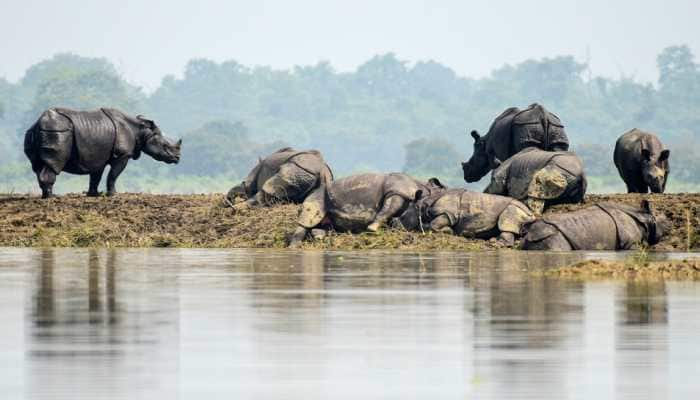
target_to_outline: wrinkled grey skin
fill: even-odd
[[[332,172],[318,150],[298,151],[288,147],[279,150],[260,160],[241,184],[235,186],[228,192],[227,197],[231,203],[235,203],[236,198],[243,198],[247,200],[235,206],[237,209],[261,205],[266,206],[282,203],[301,203],[312,191],[321,186],[330,184],[333,180]]]
[[[463,189],[450,189],[433,193],[427,196],[423,196],[422,192],[416,193],[416,199],[399,218],[394,219],[394,224],[409,230],[428,230],[459,235],[469,238],[476,238],[489,239],[497,236],[505,245],[512,246],[516,237],[520,237],[523,226],[535,220],[534,214],[520,201],[504,196],[474,192]]]
[[[582,161],[574,153],[561,151],[551,152],[531,147],[521,151],[498,166],[492,173],[490,185],[483,192],[488,193],[509,196],[524,202],[536,214],[541,214],[545,208],[555,204],[566,203],[579,203],[583,201],[587,186],[587,182]]]
[[[140,116],[132,117],[118,110],[106,108],[90,111],[76,111],[60,108],[51,108],[42,113],[38,120],[25,134],[24,151],[31,163],[42,191],[42,198],[51,197],[56,177],[62,171],[73,174],[90,175],[88,196],[97,196],[99,184],[106,166],[110,166],[107,181],[107,195],[115,195],[115,182],[130,159],[138,160],[142,151],[159,161],[170,163],[176,163],[180,160],[181,140],[174,144],[165,138],[154,122]]]
[[[317,189],[304,200],[298,222],[298,227],[290,241],[290,247],[298,247],[306,237],[309,231],[317,227],[331,228],[338,231],[359,232],[367,230],[375,232],[389,220],[404,211],[418,191],[429,194],[446,189],[437,179],[433,178],[426,183],[417,180],[405,174],[399,173],[382,174],[368,173],[338,179]]]
[[[567,151],[569,147],[569,142],[563,126],[559,118],[535,102],[523,110],[513,107],[507,109],[495,119],[486,135],[482,137],[476,130],[472,131],[471,135],[474,140],[473,153],[470,159],[462,164],[465,182],[477,182],[491,170],[497,168],[499,160],[504,161],[525,148],[534,147],[549,151]]]
[[[656,135],[635,128],[624,134],[617,140],[614,152],[614,161],[621,177],[626,184],[628,193],[646,193],[650,190],[654,193],[664,193],[670,169],[669,162],[670,151],[664,147]]]
[[[584,209],[568,213],[549,215],[538,220],[526,228],[527,232],[522,243],[522,250],[544,250],[559,251],[582,250],[627,250],[636,248],[641,245],[653,245],[659,242],[671,229],[671,224],[663,214],[653,211],[648,201],[643,201],[640,208],[621,204],[607,203],[600,203]]]

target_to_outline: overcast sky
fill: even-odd
[[[593,74],[618,77],[622,74],[646,81],[656,81],[655,57],[662,48],[676,44],[688,44],[696,54],[700,54],[700,0],[614,0],[444,1],[316,0],[258,1],[96,0],[0,0],[0,75],[14,81],[21,77],[27,67],[58,52],[73,52],[81,55],[106,57],[113,61],[128,80],[149,89],[155,88],[165,74],[180,75],[188,59],[204,57],[218,61],[233,59],[248,65],[265,65],[281,68],[327,60],[338,70],[352,70],[375,54],[391,52],[408,61],[433,59],[454,69],[459,75],[481,77],[503,64],[563,54],[573,55],[581,62],[589,58]]]

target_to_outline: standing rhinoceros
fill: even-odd
[[[572,152],[559,151],[551,152],[532,147],[524,149],[501,164],[493,171],[490,184],[483,192],[488,193],[509,196],[522,201],[536,214],[541,214],[544,208],[554,204],[567,203],[579,203],[583,201],[587,186],[587,182],[581,159]]]
[[[534,214],[521,202],[509,197],[470,191],[463,189],[451,189],[435,192],[426,196],[421,192],[416,194],[416,199],[406,211],[395,221],[408,230],[424,229],[425,224],[433,231],[460,235],[465,237],[486,239],[498,236],[503,243],[510,246],[514,243],[515,238],[520,236],[523,226],[535,220]]]
[[[320,187],[307,197],[303,203],[302,208],[298,221],[299,226],[292,236],[290,246],[295,247],[300,245],[310,230],[318,226],[330,224],[337,231],[359,232],[365,230],[376,231],[390,219],[404,210],[419,190],[428,194],[445,189],[444,186],[435,178],[430,179],[427,183],[421,182],[405,174],[399,173],[381,174],[367,173],[347,177],[336,180],[326,186]]]
[[[246,202],[236,205],[237,209],[257,205],[267,206],[275,203],[286,202],[299,203],[303,202],[307,195],[320,186],[329,184],[333,179],[332,171],[325,162],[320,152],[315,150],[298,151],[288,147],[279,150],[260,160],[242,183],[232,188],[227,194],[227,198],[233,203],[236,197],[247,198]]]
[[[110,166],[107,181],[107,195],[115,195],[115,182],[130,159],[138,159],[142,151],[159,161],[176,164],[180,158],[181,140],[173,144],[166,139],[154,122],[140,116],[132,117],[116,109],[104,108],[92,111],[77,111],[61,108],[50,108],[41,114],[38,120],[25,134],[24,151],[31,162],[33,170],[36,174],[44,198],[51,197],[56,175],[63,171],[73,174],[90,174],[88,196],[97,196],[99,184],[106,165]]]
[[[497,167],[497,160],[504,161],[525,148],[530,147],[535,147],[548,151],[568,151],[569,142],[563,126],[559,118],[541,105],[535,103],[523,110],[513,107],[507,109],[495,119],[485,136],[480,136],[476,130],[471,132],[474,142],[474,149],[471,158],[462,165],[465,182],[475,182],[479,180],[491,170]]]
[[[664,148],[657,136],[635,128],[624,134],[617,140],[614,152],[614,161],[621,177],[626,184],[628,193],[647,193],[650,188],[652,193],[664,193],[670,168],[668,159],[670,154],[669,150]]]
[[[648,201],[643,201],[640,208],[621,204],[607,203],[601,203],[577,211],[561,214],[548,215],[529,225],[522,246],[523,250],[553,250],[558,251],[581,250],[628,250],[644,244],[653,245],[659,242],[663,236],[669,233],[671,225],[667,218],[662,214],[653,211]]]

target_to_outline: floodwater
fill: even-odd
[[[700,398],[700,282],[582,282],[535,276],[530,270],[566,264],[592,255],[503,252],[479,253],[302,252],[241,250],[133,249],[0,249],[0,399],[63,399],[215,399],[511,399]],[[626,255],[609,253],[596,255],[611,258]]]

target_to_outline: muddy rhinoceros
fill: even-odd
[[[116,109],[105,108],[91,111],[77,111],[61,108],[52,108],[43,112],[39,118],[25,134],[24,151],[31,163],[42,191],[42,198],[51,197],[56,177],[62,171],[74,174],[90,174],[88,196],[98,196],[98,184],[107,165],[111,167],[107,179],[107,195],[116,194],[115,185],[116,181],[130,159],[137,160],[143,151],[158,161],[169,163],[178,163],[181,152],[181,140],[176,143],[172,143],[164,137],[155,123],[141,116],[132,117]]]
[[[462,165],[465,182],[475,182],[479,180],[491,170],[497,167],[497,160],[504,161],[527,147],[535,147],[548,151],[568,151],[569,142],[562,123],[558,117],[539,104],[535,103],[523,110],[513,107],[507,109],[495,119],[486,135],[482,137],[475,129],[471,134],[474,140],[473,153],[470,159]]]
[[[621,177],[626,184],[628,193],[647,193],[650,188],[652,193],[664,193],[670,169],[669,164],[670,151],[664,147],[656,135],[639,130],[635,128],[622,135],[617,141],[614,152],[614,161]]]
[[[333,179],[333,174],[318,150],[299,151],[288,147],[279,150],[260,160],[241,184],[235,186],[228,192],[227,197],[230,202],[234,203],[237,197],[245,198],[246,202],[235,204],[237,209],[258,205],[267,206],[278,203],[301,203],[315,189],[323,185],[328,185]]]
[[[483,192],[508,196],[523,201],[536,214],[541,214],[545,208],[553,204],[582,202],[587,188],[587,182],[582,162],[578,156],[571,152],[559,151],[551,152],[532,147],[523,150],[499,165],[492,173],[491,182]]]
[[[465,189],[449,189],[424,196],[422,192],[416,193],[416,199],[400,217],[394,219],[391,223],[409,230],[424,229],[428,228],[432,231],[460,235],[465,237],[486,239],[498,236],[505,245],[512,245],[516,237],[520,236],[523,226],[535,220],[535,216],[523,203],[510,197],[469,191]]]
[[[366,231],[376,231],[391,218],[396,216],[404,210],[418,192],[429,194],[446,189],[437,179],[432,178],[427,182],[422,182],[402,173],[392,173],[386,174],[366,173],[338,179],[327,185],[320,187],[310,194],[303,203],[298,222],[298,227],[291,237],[290,247],[298,247],[311,229],[321,226],[339,231],[357,232]]]
[[[527,232],[522,243],[522,250],[553,250],[558,251],[581,250],[626,250],[635,248],[641,245],[653,245],[659,242],[671,229],[671,224],[663,214],[653,211],[648,201],[643,201],[640,208],[623,204],[607,203],[599,203],[581,210],[567,213],[550,215],[545,216],[526,227]]]

